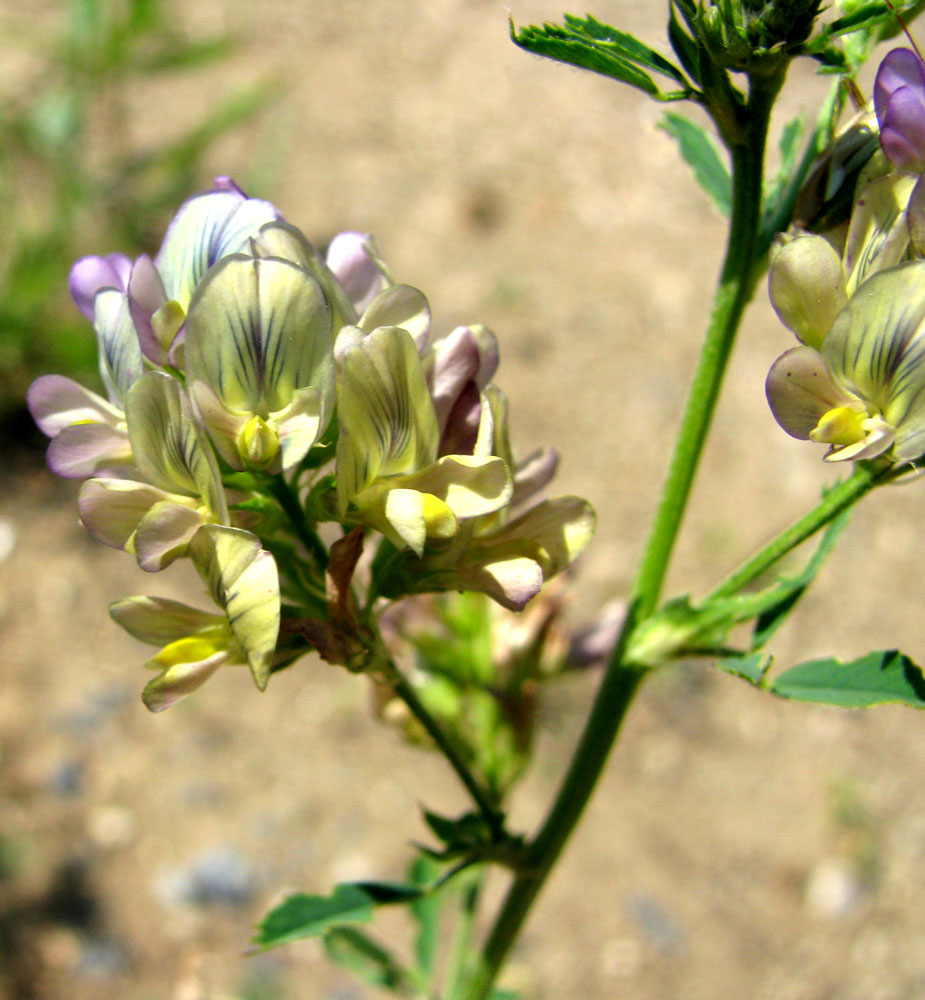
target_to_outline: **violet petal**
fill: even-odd
[[[74,302],[87,319],[94,322],[94,300],[97,292],[104,288],[114,288],[123,292],[127,289],[128,275],[132,265],[130,259],[120,252],[103,256],[92,255],[81,258],[72,266],[69,277],[69,289]]]

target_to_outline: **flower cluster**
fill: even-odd
[[[874,105],[881,147],[859,172],[848,226],[821,234],[801,232],[784,238],[771,263],[769,288],[772,304],[784,323],[803,344],[786,352],[773,364],[767,380],[767,397],[777,422],[792,436],[829,445],[825,460],[836,461],[882,458],[896,463],[913,462],[925,453],[925,259],[925,65],[918,54],[905,48],[891,51],[881,65],[875,82]]]
[[[547,579],[567,566],[590,541],[595,516],[586,501],[567,496],[523,508],[524,502],[550,481],[557,459],[547,448],[515,463],[508,439],[506,398],[491,382],[499,362],[497,340],[485,326],[463,326],[432,342],[430,308],[421,291],[393,282],[370,237],[353,231],[336,236],[324,257],[267,201],[249,198],[224,176],[179,208],[155,257],[90,256],[75,263],[70,278],[71,296],[96,330],[105,398],[60,375],[39,377],[27,395],[32,416],[50,440],[47,462],[59,476],[84,479],[79,495],[80,520],[98,540],[133,554],[144,571],[159,571],[178,558],[190,558],[219,610],[207,612],[158,597],[134,597],[114,603],[110,614],[126,631],[160,649],[147,665],[158,673],[144,690],[145,704],[159,711],[195,689],[222,664],[245,664],[262,690],[273,670],[288,664],[310,645],[331,661],[365,670],[376,646],[376,616],[387,603],[410,592],[480,590],[510,609],[521,609]]]

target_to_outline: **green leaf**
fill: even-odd
[[[874,2],[852,5],[845,15],[823,26],[819,34],[804,45],[802,51],[821,62],[825,68],[820,72],[856,73],[876,43],[894,36],[901,29],[898,16],[915,16],[922,7],[920,0],[904,5],[895,5],[886,0],[874,0]],[[834,40],[842,36],[847,36],[841,43],[844,49],[839,49]]]
[[[781,160],[778,172],[778,179],[789,179],[796,166],[801,141],[805,127],[805,118],[801,115],[788,122],[783,128],[779,142],[779,148]]]
[[[350,884],[367,893],[376,905],[384,905],[413,902],[418,899],[428,891],[427,887],[398,883],[364,881]]]
[[[644,66],[670,78],[683,85],[687,83],[683,74],[679,69],[658,53],[631,35],[598,21],[590,15],[584,18],[580,18],[567,14],[563,17],[573,36],[590,38],[598,42],[612,43],[613,49],[633,62]]]
[[[336,927],[326,932],[322,941],[330,959],[370,985],[386,988],[397,994],[407,996],[413,995],[413,988],[408,973],[392,955],[367,935],[352,928]]]
[[[925,0],[914,0],[906,4],[894,4],[896,16],[892,22],[884,21],[877,34],[877,41],[882,42],[894,38],[903,32],[903,21],[907,25],[925,9]]]
[[[683,158],[692,168],[697,181],[712,199],[723,216],[729,216],[731,201],[731,179],[728,167],[723,161],[705,129],[684,116],[667,111],[659,126],[677,141]]]
[[[632,36],[588,17],[583,19],[566,14],[566,26],[545,23],[541,26],[527,26],[517,30],[511,20],[510,29],[512,41],[526,50],[571,65],[590,70],[628,84],[659,100],[678,100],[693,97],[694,91],[682,71],[658,53]],[[682,85],[683,90],[663,93],[646,70],[652,70]]]
[[[771,692],[783,698],[825,704],[856,708],[889,702],[900,703],[919,708],[925,707],[925,679],[920,668],[910,658],[895,650],[874,652],[852,662],[844,663],[834,658],[826,658],[806,662],[778,675],[768,687]]]
[[[298,893],[290,896],[281,904],[269,912],[261,923],[254,941],[263,948],[270,948],[302,938],[320,936],[332,927],[346,924],[365,923],[372,920],[376,902],[369,892],[355,884],[341,884],[336,887],[328,897]]]
[[[670,43],[684,70],[696,85],[700,85],[701,81],[700,60],[702,50],[690,33],[680,24],[675,15],[675,6],[672,2],[670,6],[670,15],[668,27],[668,34]]]
[[[607,76],[630,85],[652,96],[659,95],[659,89],[648,74],[638,69],[615,52],[608,52],[593,44],[578,38],[573,38],[551,25],[546,24],[541,27],[529,26],[516,31],[512,28],[512,40],[519,46],[532,53]]]
[[[773,658],[769,652],[757,652],[749,655],[726,657],[719,660],[714,664],[721,670],[748,681],[757,686],[763,686],[763,682]]]

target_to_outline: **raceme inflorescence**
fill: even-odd
[[[43,375],[32,384],[27,400],[35,421],[51,439],[47,459],[54,473],[84,480],[79,493],[80,520],[96,539],[134,555],[142,569],[152,573],[188,557],[203,580],[216,609],[205,611],[163,597],[135,596],[113,603],[110,614],[131,635],[159,649],[145,665],[157,672],[143,692],[147,707],[160,711],[190,693],[224,664],[247,665],[261,690],[272,673],[310,649],[355,671],[374,671],[385,655],[376,620],[383,609],[406,595],[455,590],[485,593],[507,609],[519,610],[584,549],[593,534],[594,513],[586,501],[567,496],[529,504],[555,473],[556,455],[546,448],[516,462],[509,444],[507,398],[491,381],[499,363],[498,341],[484,325],[462,326],[432,340],[430,307],[420,290],[393,281],[371,238],[357,231],[338,234],[323,257],[268,201],[248,197],[227,177],[218,177],[212,188],[181,205],[155,257],[89,256],[74,264],[69,283],[74,302],[96,329],[104,397],[63,376]]]

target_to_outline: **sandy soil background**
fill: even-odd
[[[488,322],[502,341],[500,383],[511,398],[514,438],[522,451],[550,443],[563,454],[558,490],[590,497],[601,517],[598,536],[582,567],[575,613],[580,618],[625,589],[665,467],[719,264],[723,226],[657,126],[661,110],[635,92],[522,54],[507,39],[506,10],[495,0],[252,0],[248,4],[199,0],[176,11],[193,35],[230,27],[248,42],[234,69],[243,78],[271,74],[288,84],[281,108],[261,132],[224,144],[213,171],[246,177],[254,148],[279,143],[277,183],[267,194],[318,244],[345,227],[373,231],[397,278],[425,290],[440,333],[466,320]],[[122,554],[101,548],[77,526],[73,490],[22,458],[10,458],[0,491],[0,871],[0,995],[7,1000],[361,1000],[371,995],[325,964],[312,941],[257,958],[243,955],[255,921],[284,886],[324,892],[338,878],[401,878],[410,840],[424,836],[417,804],[455,813],[466,804],[438,759],[406,747],[370,717],[365,684],[308,657],[257,696],[247,678],[228,671],[183,705],[154,718],[140,704],[143,650],[108,622],[106,603],[132,593],[180,594],[194,587],[179,567],[151,580]],[[508,973],[526,997],[655,1000],[914,1000],[925,995],[925,731],[922,716],[897,708],[847,714],[772,701],[733,679],[692,664],[654,678],[640,698],[594,803],[542,898]],[[830,475],[814,449],[785,437],[768,413],[761,388],[768,365],[791,342],[759,292],[736,354],[670,585],[696,594],[813,502]],[[782,663],[831,651],[847,657],[891,645],[924,658],[920,483],[867,500],[801,611],[774,644]],[[538,757],[513,803],[514,825],[529,830],[538,821],[572,745],[594,682],[588,676],[551,689]],[[218,73],[194,86],[170,79],[132,94],[138,143],[147,143],[197,118],[228,82]],[[600,1],[593,13],[654,43],[664,43],[664,4]],[[807,67],[796,66],[785,104],[810,110],[823,91]],[[560,16],[559,3],[515,3],[519,22]]]

